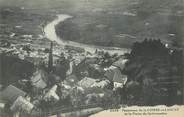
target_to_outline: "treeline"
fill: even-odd
[[[25,60],[22,60],[16,57],[10,56],[8,56],[2,53],[1,55],[0,53],[0,81],[2,85],[3,83],[3,87],[4,86],[15,83],[16,82],[19,80],[23,79],[27,79],[32,76],[33,72],[34,72],[35,68],[34,64],[29,62]]]
[[[182,81],[182,51],[180,50],[172,49],[165,47],[165,46],[160,40],[156,40],[146,39],[142,42],[137,42],[133,44],[131,53],[130,54],[126,54],[128,61],[123,72],[128,75],[128,82],[126,85],[125,93],[123,94],[126,94],[126,103],[132,105],[130,104],[145,105],[158,105],[162,104],[167,105],[182,104],[182,88],[183,90]]]

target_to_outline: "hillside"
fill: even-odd
[[[167,1],[169,0],[163,1],[157,0],[156,2],[152,0],[151,1],[141,0],[139,2],[131,0],[130,1],[122,2],[118,0],[115,2],[109,2],[109,0],[100,5],[96,5],[92,2],[86,3],[82,8],[74,7],[75,11],[68,11],[75,17],[72,19],[59,24],[56,28],[57,30],[57,34],[61,37],[66,40],[70,40],[88,44],[94,44],[107,46],[130,47],[134,42],[139,41],[147,37],[150,38],[160,38],[164,43],[168,43],[172,45],[175,41],[178,45],[182,46],[183,29],[181,26],[184,22],[183,10],[182,1]]]
[[[160,38],[165,43],[176,43],[181,46],[183,43],[182,41],[183,33],[182,33],[184,29],[180,26],[184,24],[183,8],[184,8],[183,0],[135,0],[79,0],[42,0],[16,0],[16,4],[14,4],[14,0],[0,0],[0,7],[23,7],[29,11],[37,13],[40,12],[40,15],[44,13],[50,14],[51,12],[56,13],[60,13],[69,14],[75,17],[69,21],[64,22],[57,26],[57,34],[66,40],[71,40],[84,43],[90,44],[94,44],[106,46],[130,47],[134,41],[140,41],[146,37],[153,38]],[[35,23],[30,29],[34,28],[37,23]]]

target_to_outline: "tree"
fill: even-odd
[[[27,81],[25,85],[25,89],[24,87],[25,92],[29,93],[30,94],[31,94],[33,90],[33,86],[31,82],[32,81]]]
[[[68,60],[64,57],[63,57],[59,59],[55,67],[55,69],[54,74],[58,75],[63,81],[66,77],[66,73],[69,68],[69,60]]]
[[[178,63],[182,63],[180,59],[176,59],[178,58],[182,58],[181,53],[173,51],[172,55],[170,52],[170,49],[165,47],[165,45],[159,40],[155,40],[151,39],[151,40],[146,39],[142,42],[137,42],[133,44],[131,53],[127,56],[129,56],[128,59],[129,59],[125,66],[124,72],[127,74],[128,78],[128,83],[132,81],[134,81],[140,83],[140,89],[142,89],[140,93],[142,96],[137,97],[137,101],[142,99],[142,104],[145,105],[166,104],[172,104],[176,103],[176,99],[177,95],[174,93],[171,94],[171,92],[177,92],[177,90],[181,90],[181,87],[179,87],[182,76],[181,74],[176,73],[176,71],[181,71],[181,68]],[[171,96],[174,101],[166,101],[165,98],[172,99],[170,98]],[[133,93],[130,96],[132,95],[134,97],[137,95]],[[173,82],[178,82],[177,84],[173,84]],[[168,81],[171,85],[167,85]],[[136,90],[136,87],[132,89]],[[178,60],[181,62],[176,62]],[[178,79],[174,77],[176,77],[177,75]],[[167,96],[170,95],[170,97]]]

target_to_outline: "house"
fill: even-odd
[[[79,80],[78,85],[82,87],[83,88],[90,88],[96,81],[97,80],[92,78],[87,77],[83,78],[80,82]]]
[[[4,109],[6,102],[5,101],[0,99],[0,111]],[[0,91],[0,93],[1,93],[1,92]]]
[[[75,51],[73,52],[83,53],[86,51],[84,49],[80,47],[76,47],[68,45],[65,45],[64,49],[65,48],[67,50],[73,51],[71,50]]]
[[[24,35],[21,37],[26,38],[32,38],[34,36],[32,35]]]
[[[99,60],[98,57],[88,57],[87,59],[86,57],[85,63],[90,64],[96,64],[98,61]]]
[[[20,110],[25,112],[30,113],[31,111],[34,107],[34,105],[27,100],[21,96],[19,96],[15,101],[11,107],[10,108],[13,112],[20,111]]]
[[[118,74],[116,75],[115,75],[113,79],[114,89],[119,88],[124,88],[122,87],[126,84],[127,80],[127,76],[125,75],[121,75],[121,78]]]
[[[25,97],[26,93],[23,91],[12,85],[10,85],[4,89],[1,94],[1,97],[2,99],[12,103],[20,96]]]
[[[45,94],[44,99],[44,100],[49,101],[51,101],[53,98],[55,101],[59,101],[59,99],[60,99],[56,92],[58,86],[56,85],[55,85]]]
[[[106,79],[107,80],[97,81],[90,87],[93,87],[104,88],[110,84],[110,81]]]
[[[125,66],[125,63],[129,60],[125,59],[121,59],[123,58],[120,59],[112,64],[112,66],[114,66],[120,69],[121,70],[123,70]]]
[[[104,72],[104,76],[110,81],[113,81],[113,78],[116,70],[118,70],[118,68],[114,66],[110,66],[109,68],[104,68],[105,74]]]
[[[72,75],[74,74],[67,76],[65,80],[64,79],[64,84],[71,85],[69,86],[74,86],[78,81],[78,77],[77,79],[76,75]]]
[[[34,87],[41,89],[44,89],[47,85],[47,77],[46,73],[42,70],[37,70],[33,75],[31,78],[31,81]]]
[[[106,78],[112,82],[113,82],[114,86],[114,90],[115,89],[119,87],[122,88],[125,84],[127,81],[127,76],[122,74],[120,70],[119,69],[119,68],[112,66],[108,69],[106,69],[105,76]]]
[[[81,63],[81,62],[85,60],[86,57],[82,55],[80,55],[74,56],[73,54],[73,58],[75,58],[74,61],[74,62],[76,66]]]
[[[70,88],[69,90],[67,89],[62,89],[61,92],[62,92],[62,96],[59,98],[63,99],[66,99],[70,94]]]

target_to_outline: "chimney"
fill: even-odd
[[[53,51],[53,42],[51,42],[50,47],[49,55],[48,66],[48,71],[49,73],[52,72],[53,68],[53,53],[52,55]]]

